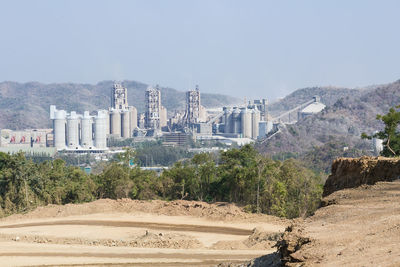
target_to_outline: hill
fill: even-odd
[[[362,154],[371,154],[371,141],[362,140],[360,136],[363,131],[370,134],[377,130],[381,129],[383,125],[375,119],[377,114],[384,114],[388,112],[390,108],[400,103],[400,80],[392,83],[362,90],[336,89],[326,89],[323,92],[329,101],[325,102],[321,95],[321,101],[328,105],[321,113],[305,118],[292,125],[288,125],[280,128],[280,133],[272,137],[268,141],[256,145],[260,151],[270,154],[290,153],[295,154],[301,157],[306,161],[321,155],[326,155],[325,165],[321,169],[329,169],[329,165],[334,158],[340,156],[358,156],[362,150]],[[309,96],[318,90],[306,89],[300,89],[281,101],[283,105],[289,103],[294,103],[295,95],[299,99],[304,99],[305,95]],[[337,150],[333,154],[331,149],[327,149],[327,146],[332,146]],[[349,147],[350,151],[343,151],[343,147]],[[335,93],[340,97],[335,100]],[[304,158],[306,154],[310,158]],[[348,152],[355,152],[352,154]]]
[[[353,97],[358,97],[362,95],[365,90],[363,89],[353,89],[333,87],[310,87],[306,88],[302,88],[295,91],[283,98],[270,104],[269,109],[272,116],[276,116],[286,111],[294,108],[312,99],[313,96],[320,96],[321,102],[328,106],[332,105],[338,100],[342,98]]]
[[[93,111],[99,109],[105,109],[109,107],[110,103],[110,94],[113,83],[112,81],[105,81],[95,84],[61,83],[44,84],[37,82],[20,83],[14,82],[4,82],[0,83],[0,128],[9,128],[13,129],[34,128],[50,127],[49,112],[49,106],[54,103],[59,109],[74,110],[80,112],[87,110]],[[124,86],[128,89],[128,103],[138,108],[139,112],[143,112],[145,107],[144,102],[146,84],[134,81],[123,81]],[[185,92],[178,91],[172,88],[161,87],[162,103],[170,112],[185,108]],[[208,94],[204,93],[202,96],[202,104],[206,107],[215,107],[237,103],[241,100],[230,96],[215,94]]]

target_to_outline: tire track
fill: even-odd
[[[33,227],[38,226],[46,226],[69,225],[75,225],[98,226],[121,227],[130,227],[143,228],[155,230],[180,231],[189,232],[199,232],[221,234],[235,235],[246,236],[252,234],[252,230],[248,230],[239,228],[230,227],[214,226],[200,225],[178,224],[155,223],[149,222],[118,221],[90,220],[58,220],[60,221],[42,222],[38,222],[17,224],[7,225],[0,226],[0,229],[13,228]]]

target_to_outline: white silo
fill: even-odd
[[[81,127],[82,131],[81,136],[81,146],[84,148],[89,148],[93,146],[92,133],[92,119],[89,113],[89,111],[85,111],[83,117],[82,116]]]
[[[241,129],[241,117],[240,110],[237,108],[235,108],[232,113],[232,122],[233,126],[232,129],[234,134],[240,134],[242,132]]]
[[[232,112],[230,108],[226,107],[223,108],[225,108],[224,113],[225,111],[224,116],[225,128],[224,132],[227,133],[232,133]]]
[[[121,114],[121,122],[122,130],[121,128],[122,137],[127,138],[131,136],[130,133],[130,114],[129,110],[123,110]]]
[[[110,115],[110,133],[118,136],[121,137],[121,114],[119,110],[112,109]]]
[[[66,127],[66,111],[62,110],[55,110],[53,111],[54,117],[53,125],[54,133],[54,146],[58,149],[56,150],[61,150],[66,148],[66,133],[65,135]]]
[[[95,129],[94,133],[95,137],[94,142],[95,140],[95,147],[98,149],[105,149],[106,147],[106,131],[107,111],[103,110],[99,110],[97,116],[95,116],[94,121],[95,125]]]
[[[130,116],[130,136],[132,136],[132,131],[138,127],[138,123],[137,116],[138,118],[137,109],[135,107],[131,106],[129,106]]]
[[[259,132],[260,113],[260,112],[255,106],[254,110],[253,108],[251,113],[252,117],[252,136],[250,136],[254,139],[257,139]]]
[[[247,138],[251,138],[251,119],[251,115],[250,111],[246,108],[242,108],[241,113],[241,125],[242,137]]]
[[[67,118],[67,144],[68,148],[74,149],[78,148],[79,144],[79,119],[75,111],[71,111],[70,115]]]

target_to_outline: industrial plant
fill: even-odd
[[[55,105],[50,105],[50,118],[53,122],[54,146],[57,150],[70,150],[78,152],[87,152],[91,151],[96,152],[102,152],[107,150],[107,122],[108,112],[105,110],[99,110],[95,116],[90,116],[89,111],[85,111],[84,114],[78,114],[74,111],[68,113],[64,110],[57,110]]]
[[[256,99],[237,106],[212,109],[206,109],[201,103],[201,94],[198,86],[186,92],[185,110],[178,110],[170,114],[170,118],[167,117],[167,110],[162,104],[162,98],[161,91],[158,85],[154,87],[150,86],[144,91],[145,103],[145,110],[139,114],[137,108],[128,104],[128,89],[116,81],[110,89],[110,107],[106,110],[100,110],[92,113],[85,110],[82,115],[74,111],[58,110],[55,105],[50,105],[50,117],[53,127],[52,129],[40,129],[20,131],[14,131],[6,129],[1,130],[0,147],[29,148],[39,147],[46,148],[52,147],[59,151],[83,153],[103,153],[108,151],[107,142],[110,139],[138,138],[138,140],[146,140],[146,138],[162,138],[164,145],[175,146],[173,145],[183,146],[190,140],[217,140],[227,144],[235,142],[240,145],[258,140],[264,141],[279,131],[280,125],[293,123],[308,116],[322,111],[326,107],[320,101],[318,96],[274,118],[268,114],[268,99]]]

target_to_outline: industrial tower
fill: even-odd
[[[191,90],[186,92],[186,105],[185,124],[190,125],[201,122],[205,122],[207,118],[207,114],[203,106],[201,106],[201,100],[200,93],[198,85],[196,85],[196,89],[195,90]]]
[[[121,137],[126,138],[132,137],[132,133],[137,127],[137,108],[128,105],[127,94],[127,88],[123,87],[121,83],[115,82],[112,89],[111,94],[111,106],[109,110],[109,122],[107,125],[109,128],[109,133],[117,137]]]
[[[156,89],[150,86],[146,89],[145,96],[146,105],[145,118],[145,128],[149,129],[153,129],[157,131],[161,130],[161,128],[167,125],[167,112],[165,108],[161,104],[161,93],[157,84]]]

